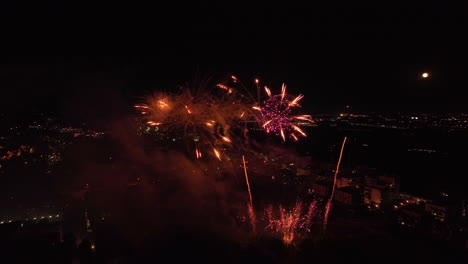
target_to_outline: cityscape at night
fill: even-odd
[[[8,47],[0,61],[0,263],[412,263],[468,263],[468,187],[466,163],[468,144],[468,107],[463,90],[467,86],[466,41],[460,34],[468,25],[464,9],[437,1],[388,6],[377,4],[361,6],[355,3],[306,5],[278,4],[240,6],[226,3],[172,4],[155,7],[124,3],[67,6],[57,0],[28,6],[2,2],[2,23],[10,25],[3,36]]]

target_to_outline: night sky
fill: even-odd
[[[69,116],[102,113],[102,118],[120,112],[119,107],[128,105],[149,91],[175,86],[191,79],[197,73],[220,77],[234,74],[247,82],[257,77],[276,89],[285,81],[290,92],[304,94],[304,107],[313,112],[329,111],[336,112],[349,104],[356,110],[415,111],[467,111],[468,107],[462,95],[466,86],[467,58],[465,33],[467,28],[466,6],[454,6],[442,1],[417,1],[410,5],[382,4],[312,4],[305,6],[288,4],[242,5],[233,2],[219,3],[215,5],[170,3],[164,5],[120,4],[116,3],[100,4],[81,2],[65,5],[56,0],[21,6],[15,3],[1,3],[0,14],[2,26],[3,55],[0,62],[0,85],[2,89],[0,100],[3,109],[28,111],[32,108],[51,108]],[[424,72],[429,72],[431,78],[423,79],[419,76]]]

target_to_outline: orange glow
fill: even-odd
[[[168,107],[168,104],[161,100],[159,102],[158,100],[159,106],[159,107],[163,109]]]
[[[281,128],[280,133],[283,139],[283,141],[285,141],[285,137],[283,129],[282,130]]]
[[[234,81],[232,82],[237,82],[237,77],[233,75],[232,74],[231,79]]]
[[[185,107],[187,110],[188,114],[189,114],[193,113],[191,111],[187,106],[186,104]]]
[[[201,158],[202,154],[201,153],[197,148],[195,151],[196,157],[197,159]]]
[[[226,142],[231,143],[231,141],[228,137],[222,136],[222,139]]]
[[[259,110],[260,112],[261,108],[257,106],[252,107],[253,109],[258,110]]]
[[[240,118],[242,118],[244,116],[245,112],[242,112],[241,116],[240,114]]]
[[[291,244],[294,238],[294,233],[290,232],[292,233],[285,233],[283,236],[283,242],[287,245]]]
[[[256,78],[255,81],[256,85],[257,84],[259,83],[259,79]]]

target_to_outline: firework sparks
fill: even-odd
[[[252,107],[252,109],[261,111],[261,108],[257,106],[253,106],[255,107]]]
[[[284,142],[285,140],[284,130],[282,128],[280,131],[281,136],[283,140]]]
[[[233,91],[233,88],[231,88],[225,85],[221,84],[220,84],[215,85],[219,88],[220,88],[227,91],[229,95],[230,94],[233,93],[234,89]]]
[[[229,90],[230,88],[225,85],[221,84],[217,84],[216,86],[220,88],[225,90]]]
[[[145,105],[135,105],[134,107],[138,109],[139,108],[145,109],[149,109],[149,107]]]
[[[310,228],[316,209],[316,201],[314,201],[310,204],[306,213],[304,215],[303,208],[303,202],[297,202],[293,209],[289,211],[287,210],[281,205],[278,208],[278,212],[276,216],[273,212],[273,207],[271,206],[267,208],[267,212],[268,222],[267,230],[270,230],[280,235],[284,244],[287,245],[294,245],[300,239],[304,237],[306,233],[310,232]]]
[[[281,91],[282,89],[281,94],[281,102],[283,102],[284,97],[286,93],[286,86],[283,82],[282,86]]]
[[[266,86],[264,87],[266,94],[267,92],[268,97],[271,97],[272,95],[270,89]]]
[[[299,116],[294,116],[295,119],[300,120],[307,121],[312,123],[313,121],[311,116],[309,115],[301,115]]]
[[[293,128],[295,130],[305,137],[306,135],[298,126],[292,125],[291,125]]]
[[[221,161],[221,157],[220,153],[217,149],[213,148],[213,153],[214,151],[216,158],[217,156],[217,159]]]
[[[288,136],[298,142],[297,134],[293,133],[296,132],[303,137],[307,136],[305,132],[295,124],[297,120],[304,121],[311,123],[313,122],[311,115],[293,115],[293,108],[300,107],[299,102],[304,96],[300,95],[296,97],[289,96],[286,92],[286,85],[283,83],[280,95],[272,95],[270,89],[265,86],[265,91],[268,97],[265,101],[261,102],[260,106],[251,107],[260,112],[257,119],[265,130],[268,133],[272,132],[280,136],[285,142]]]
[[[195,150],[196,156],[197,159],[201,158],[202,154],[201,153],[198,149]]]
[[[228,143],[232,143],[232,142],[228,137],[223,136],[221,137],[223,140],[224,141]]]
[[[264,127],[265,128],[268,124],[272,122],[274,120],[267,120],[269,121],[265,122],[265,125],[264,123],[262,127]]]
[[[330,196],[328,200],[325,209],[323,225],[324,223],[324,229],[326,232],[326,228],[328,223],[328,219],[332,204],[332,202],[334,195],[336,185],[336,181],[339,170],[339,168],[341,161],[345,144],[347,139],[347,137],[344,137],[344,138],[340,152],[339,158],[337,164],[335,171],[334,178],[331,195]]]
[[[156,126],[162,124],[157,122],[152,121],[148,121],[147,124],[151,126]]]
[[[295,134],[291,134],[291,138],[292,136],[294,140],[297,141],[298,141],[298,139],[296,135]]]
[[[289,103],[289,106],[294,106],[298,105],[297,102],[303,98],[303,95],[300,95],[298,96]]]
[[[186,111],[187,109],[188,114],[192,114],[191,110],[186,106],[188,105],[185,105]]]

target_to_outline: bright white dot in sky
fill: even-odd
[[[430,75],[426,72],[424,72],[422,75],[423,78],[426,78]]]

